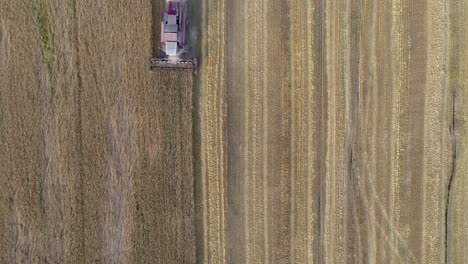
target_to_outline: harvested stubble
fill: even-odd
[[[207,135],[206,165],[213,164],[204,174],[206,196],[226,203],[207,206],[205,219],[216,219],[207,223],[205,263],[217,263],[221,257],[229,263],[449,263],[466,263],[467,226],[465,205],[467,199],[466,138],[467,44],[466,17],[468,5],[462,1],[384,1],[284,1],[276,0],[254,1],[249,0],[229,1],[207,0],[208,18],[206,27],[207,75],[226,76],[226,82],[221,78],[207,79],[204,88],[211,107],[207,107],[205,117],[217,122],[205,123],[204,130]],[[211,92],[210,85],[216,86],[217,92]]]
[[[200,191],[202,232],[198,258],[201,263],[445,263],[466,263],[468,182],[467,163],[468,37],[468,3],[454,0],[406,1],[352,1],[206,0],[200,98]],[[192,76],[188,73],[148,73],[147,62],[153,48],[149,35],[158,36],[160,27],[151,27],[153,14],[159,14],[164,2],[134,1],[62,1],[54,0],[14,1],[0,0],[0,220],[0,263],[64,263],[120,262],[125,263],[195,263],[192,184],[191,94]]]

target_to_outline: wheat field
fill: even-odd
[[[424,263],[468,263],[468,153],[467,149],[468,87],[468,2],[463,0],[364,0],[360,1],[190,0],[189,20],[200,24],[201,32],[194,47],[200,58],[200,71],[195,77],[189,72],[150,72],[148,60],[159,52],[159,17],[164,8],[165,1],[0,0],[0,221],[0,263]]]
[[[468,6],[467,1],[283,1],[271,0],[208,1],[205,41],[209,48],[202,89],[208,92],[202,99],[210,103],[203,113],[208,123],[203,124],[207,148],[204,173],[206,205],[205,248],[204,263],[465,263],[467,259],[467,185],[466,124],[467,74],[466,17]]]
[[[152,12],[161,13],[164,3],[152,6],[151,1],[44,1],[0,1],[0,91],[1,95],[0,112],[0,189],[0,263],[193,263],[195,259],[192,133],[192,92],[193,80],[192,73],[150,72],[148,62],[153,53],[152,32]]]

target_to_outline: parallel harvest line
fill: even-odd
[[[451,1],[450,12],[451,16],[450,57],[450,85],[454,98],[452,110],[453,126],[452,137],[455,145],[453,150],[455,155],[452,166],[452,170],[451,180],[447,203],[447,242],[446,263],[468,263],[468,210],[465,209],[468,202],[468,138],[466,133],[468,132],[468,38],[468,19],[465,18],[468,14],[468,1]]]
[[[358,85],[359,101],[357,106],[358,116],[357,120],[359,128],[355,135],[356,139],[356,144],[360,144],[360,152],[356,156],[359,160],[358,167],[360,171],[360,175],[358,176],[355,194],[364,210],[368,210],[367,214],[361,215],[365,220],[365,225],[360,229],[364,229],[366,236],[360,239],[367,246],[362,248],[367,252],[361,256],[361,260],[367,263],[376,263],[376,229],[374,224],[371,220],[369,214],[373,214],[375,211],[374,201],[369,202],[367,191],[369,183],[375,175],[376,165],[376,158],[375,149],[372,143],[376,141],[376,120],[377,116],[376,111],[377,94],[376,63],[376,33],[377,1],[363,1],[361,4],[361,16],[362,20],[359,23],[359,45],[358,49],[359,63],[358,75],[359,81]],[[359,228],[357,223],[354,225]],[[373,89],[368,88],[373,87]]]
[[[257,155],[259,154],[258,125],[259,121],[258,117],[260,96],[259,95],[259,80],[258,76],[262,69],[258,69],[259,53],[258,33],[259,17],[256,11],[260,10],[258,6],[259,1],[251,1],[252,7],[250,10],[254,25],[256,25],[254,30],[249,30],[250,36],[253,53],[250,62],[252,66],[250,73],[252,80],[252,84],[251,88],[252,96],[251,106],[249,110],[252,111],[252,119],[250,125],[251,145],[249,161],[250,163],[250,173],[248,177],[251,176],[252,180],[251,189],[249,195],[250,197],[251,209],[249,213],[252,223],[250,231],[251,239],[253,243],[252,258],[248,261],[255,264],[260,262],[259,256],[260,246],[263,245],[259,239],[258,229],[259,225],[259,218],[258,220],[259,211],[257,197],[262,190],[259,190],[258,181],[259,173],[258,168],[258,163],[261,158]]]
[[[335,63],[335,68],[338,69],[336,76],[337,82],[336,90],[335,121],[336,129],[335,162],[336,172],[335,176],[336,184],[334,187],[336,191],[335,199],[336,201],[335,214],[336,220],[336,229],[335,238],[336,242],[335,263],[345,263],[347,259],[346,250],[347,246],[345,237],[348,220],[346,207],[348,203],[347,196],[349,186],[346,186],[348,157],[349,153],[346,150],[352,139],[347,136],[347,129],[355,129],[347,123],[347,119],[350,119],[350,97],[346,96],[349,94],[351,81],[350,74],[350,54],[351,50],[350,27],[350,1],[346,2],[338,6],[335,11],[336,27],[336,41],[338,45],[336,52],[337,56]]]
[[[202,84],[204,88],[202,95],[203,108],[202,113],[202,123],[201,127],[204,132],[202,139],[203,150],[202,171],[203,185],[204,189],[203,194],[204,220],[204,263],[219,263],[225,261],[224,210],[224,136],[223,130],[225,109],[224,104],[225,95],[224,62],[224,53],[225,35],[224,37],[225,17],[224,12],[219,12],[225,8],[225,1],[214,1],[208,0],[204,9],[208,17],[213,18],[208,20],[206,25],[204,46],[208,48],[208,53],[203,52],[205,65],[202,69]]]
[[[442,207],[446,205],[441,202],[440,195],[434,195],[434,193],[441,193],[445,184],[445,178],[446,174],[443,161],[446,155],[445,144],[440,136],[446,132],[442,130],[446,123],[444,112],[443,98],[447,92],[446,86],[447,82],[446,76],[447,68],[447,41],[449,29],[448,24],[447,0],[430,0],[427,2],[428,8],[428,29],[427,68],[426,75],[427,81],[425,102],[424,127],[425,136],[424,140],[423,169],[424,173],[423,198],[424,203],[423,208],[423,237],[421,246],[423,251],[421,263],[442,263],[445,259],[445,244],[443,240],[445,231],[443,222]]]
[[[245,241],[243,241],[245,245],[244,249],[245,253],[245,262],[247,263],[250,257],[250,249],[249,228],[250,224],[249,219],[249,212],[248,208],[249,200],[249,187],[250,183],[249,178],[249,150],[250,146],[249,141],[249,122],[250,116],[249,112],[250,92],[250,77],[249,79],[250,64],[246,62],[244,77],[245,75],[244,82],[245,87],[244,98],[244,107],[245,105],[244,114],[245,112],[244,138],[243,143],[244,141],[244,172],[242,176],[244,179],[243,192],[244,194],[242,198],[243,200],[243,216],[245,225],[243,227]],[[244,4],[243,13],[247,13],[246,19],[246,23],[243,23],[242,32],[243,37],[244,35],[244,57],[246,60],[250,58],[249,47],[249,34],[248,36],[249,28],[249,15],[247,12],[249,9],[249,0],[243,0]]]
[[[392,53],[391,61],[392,73],[392,107],[390,116],[392,124],[390,137],[393,144],[390,148],[391,154],[391,174],[390,208],[389,215],[391,224],[389,236],[393,247],[397,250],[402,247],[398,245],[399,239],[396,240],[395,236],[403,236],[407,240],[409,234],[402,234],[400,214],[401,208],[399,200],[402,181],[400,173],[401,161],[401,155],[400,151],[402,147],[400,142],[401,132],[400,133],[401,113],[401,97],[407,83],[407,77],[406,73],[408,69],[406,52],[408,48],[407,38],[409,37],[404,14],[406,14],[407,8],[403,0],[393,0],[391,13],[392,17],[392,41],[391,45]],[[397,256],[401,257],[400,252],[394,252]],[[391,264],[395,259],[391,258]]]
[[[339,83],[337,80],[338,72],[337,68],[340,64],[336,64],[339,48],[339,33],[337,10],[339,3],[334,2],[328,2],[326,14],[327,62],[327,83],[328,97],[325,99],[328,103],[328,113],[327,126],[329,129],[327,135],[327,149],[325,183],[325,191],[324,232],[324,259],[326,263],[335,263],[339,252],[336,247],[337,242],[336,239],[339,232],[338,227],[338,223],[335,219],[339,216],[337,210],[337,192],[336,187],[337,169],[336,152],[337,144],[336,140],[337,136],[337,128],[336,121],[339,110],[337,107],[338,88]]]
[[[377,109],[378,95],[377,90],[378,84],[378,80],[376,76],[377,70],[377,56],[376,52],[377,46],[376,42],[377,30],[377,9],[378,1],[374,1],[370,0],[369,2],[372,7],[371,15],[371,30],[370,37],[371,41],[370,46],[371,48],[369,57],[371,62],[370,63],[371,79],[370,83],[374,88],[370,96],[370,101],[368,111],[370,115],[367,115],[370,120],[368,121],[371,125],[371,135],[368,141],[366,141],[366,137],[363,141],[372,143],[377,142],[377,111],[372,111],[372,109]],[[374,224],[369,221],[370,229],[368,236],[369,253],[368,254],[368,263],[375,263],[377,259],[376,250],[377,252],[377,232]],[[377,171],[377,165],[376,147],[370,147],[370,165],[367,165],[367,171],[361,176],[374,180],[376,177],[375,173],[371,173]],[[371,214],[375,214],[375,201],[370,203],[363,203],[364,206],[368,208]],[[365,192],[367,192],[367,188],[363,189],[363,195],[365,201],[368,196]]]
[[[262,15],[257,14],[262,8],[262,2],[258,1],[250,1],[247,9],[248,17],[253,20],[246,22],[250,25],[255,25],[254,29],[250,27],[248,32],[249,46],[251,53],[249,60],[249,77],[251,84],[248,92],[251,93],[248,110],[251,117],[248,122],[249,144],[249,172],[248,176],[252,182],[248,187],[249,208],[247,213],[250,221],[248,238],[251,245],[249,258],[246,262],[261,263],[265,256],[264,249],[265,242],[264,235],[264,210],[263,206],[264,202],[263,177],[262,173],[263,167],[262,162],[263,158],[262,154],[263,148],[262,144],[263,126],[263,115],[262,111],[263,107],[263,100],[265,89],[263,86],[263,78],[264,72],[262,60],[263,56]]]
[[[307,178],[306,183],[306,220],[307,218],[306,229],[306,263],[312,263],[314,258],[313,246],[314,244],[314,224],[318,216],[314,210],[312,198],[313,198],[312,189],[313,188],[312,184],[316,184],[313,180],[316,176],[316,172],[314,169],[314,164],[317,157],[317,152],[313,149],[314,136],[318,136],[314,132],[317,128],[315,116],[312,110],[314,105],[320,102],[314,102],[313,98],[315,97],[316,88],[313,84],[314,78],[314,70],[315,54],[313,54],[313,50],[314,40],[313,35],[317,33],[314,28],[313,15],[313,10],[315,6],[311,1],[307,1],[306,8],[306,51],[305,66],[307,70],[305,85],[307,97],[307,114],[306,112],[307,126],[306,132],[307,140],[307,147],[305,160],[307,168],[306,169]]]
[[[289,28],[290,32],[290,36],[289,43],[291,50],[290,68],[289,70],[291,74],[291,91],[290,98],[291,96],[290,105],[291,108],[290,115],[290,164],[291,164],[289,176],[290,186],[290,216],[289,220],[290,224],[290,228],[289,263],[296,263],[295,255],[296,253],[295,247],[296,243],[296,226],[295,222],[296,214],[295,184],[296,164],[296,160],[295,156],[296,150],[296,137],[295,139],[296,131],[296,121],[294,117],[294,113],[296,106],[296,102],[294,94],[294,77],[295,69],[294,64],[296,56],[295,55],[294,45],[293,44],[295,40],[300,39],[296,36],[294,28],[295,22],[294,17],[291,17]],[[291,7],[290,14],[299,14],[295,8],[297,2],[293,1],[291,3]]]
[[[290,32],[291,32],[290,43],[292,53],[291,56],[290,73],[291,71],[291,111],[290,116],[291,120],[290,135],[291,136],[290,143],[291,148],[290,153],[291,165],[290,178],[290,190],[291,194],[290,203],[291,210],[290,215],[290,225],[291,227],[290,232],[291,236],[290,247],[290,263],[296,263],[296,258],[295,256],[296,252],[295,248],[296,240],[296,207],[295,186],[296,162],[296,158],[294,154],[296,151],[296,121],[294,117],[294,113],[296,104],[296,100],[294,94],[294,80],[295,66],[294,68],[295,54],[294,45],[292,45],[294,40],[299,39],[295,36],[294,25],[294,18],[291,17]],[[297,14],[296,10],[294,9],[295,3],[294,1],[291,5],[291,14]]]
[[[227,111],[225,101],[226,103],[226,82],[225,77],[226,73],[225,68],[225,40],[226,36],[225,31],[226,23],[225,25],[226,17],[226,1],[219,1],[220,7],[218,8],[219,18],[219,51],[220,52],[218,65],[219,69],[219,92],[218,111],[220,119],[218,123],[218,130],[220,134],[218,138],[219,154],[219,160],[221,164],[219,165],[220,175],[219,175],[221,179],[219,184],[220,192],[220,246],[219,250],[221,254],[221,260],[226,261],[225,253],[226,249],[225,248],[225,188],[224,190],[225,183],[224,179],[225,171],[225,156],[224,151],[225,147],[224,143],[226,138],[224,129],[225,125],[225,116]]]
[[[270,231],[268,227],[269,212],[268,207],[268,170],[267,166],[268,158],[268,120],[267,116],[268,112],[268,104],[267,106],[268,99],[267,95],[268,91],[267,82],[270,68],[267,62],[268,54],[270,52],[268,48],[269,35],[267,31],[267,16],[269,0],[263,0],[262,13],[262,41],[263,39],[262,48],[263,52],[262,57],[262,66],[263,70],[262,83],[263,90],[262,119],[263,141],[262,142],[263,147],[262,152],[262,169],[263,191],[263,214],[264,258],[263,263],[269,263],[269,233]]]
[[[292,147],[291,154],[292,164],[291,179],[292,211],[292,230],[293,238],[291,254],[291,262],[296,263],[307,263],[307,253],[308,247],[307,235],[308,210],[307,206],[308,202],[308,187],[307,169],[308,151],[307,141],[308,137],[307,133],[308,121],[307,117],[308,105],[307,107],[308,98],[305,74],[308,57],[306,45],[306,37],[307,33],[303,23],[306,19],[307,11],[302,3],[296,1],[292,6],[291,14],[295,14],[291,22],[291,47],[292,51],[291,66],[291,90],[292,96],[291,117],[292,121],[291,136],[291,143]]]
[[[208,254],[209,250],[208,241],[209,236],[208,231],[208,198],[207,200],[209,190],[208,185],[208,177],[206,167],[204,164],[200,166],[201,168],[201,174],[200,179],[202,187],[201,201],[202,211],[202,221],[203,229],[202,233],[203,241],[203,254],[202,258],[203,262],[209,262],[209,258]],[[206,113],[205,106],[201,110],[201,123],[200,127],[203,128],[206,126],[206,121],[204,120]],[[207,10],[208,0],[202,2],[202,14],[205,18],[207,15]],[[206,151],[202,146],[200,155],[202,163],[206,163]],[[206,59],[208,54],[207,55],[206,49],[202,48],[201,51],[201,56]],[[208,39],[203,37],[202,41],[202,47],[205,47],[208,43]],[[205,95],[202,89],[201,94],[202,99],[200,99],[202,105],[204,106],[204,99]],[[207,30],[207,24],[202,23],[202,30],[205,31]],[[206,141],[206,137],[205,133],[201,133],[202,141]],[[202,78],[201,84],[203,84],[208,81]],[[200,71],[204,70],[203,65]]]
[[[335,105],[334,96],[334,90],[335,84],[333,76],[332,77],[333,69],[331,63],[333,60],[334,48],[332,38],[333,36],[331,28],[332,22],[332,8],[334,1],[332,2],[326,2],[326,7],[324,11],[325,21],[325,25],[324,29],[325,33],[325,72],[327,87],[327,97],[321,99],[327,101],[327,105],[326,112],[328,113],[326,123],[326,127],[328,128],[326,138],[326,147],[327,151],[325,159],[325,166],[324,174],[320,177],[323,177],[324,184],[322,184],[322,188],[324,188],[324,201],[320,201],[324,204],[324,210],[320,213],[323,213],[323,242],[320,244],[323,245],[323,258],[325,263],[333,263],[333,257],[334,247],[330,227],[332,219],[330,216],[330,211],[332,207],[333,203],[331,194],[333,187],[331,188],[328,186],[333,185],[332,181],[333,177],[328,176],[333,174],[334,165],[332,161],[334,144],[333,143],[333,132],[335,128],[332,121],[334,113],[331,108]]]

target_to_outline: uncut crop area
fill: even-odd
[[[195,48],[199,50],[200,70],[196,76],[189,72],[149,72],[148,59],[159,52],[159,17],[166,5],[164,0],[81,0],[0,0],[0,263],[331,263],[468,263],[468,37],[468,1],[458,0],[364,0],[360,1],[192,0],[191,13],[199,15],[201,33]]]
[[[161,13],[164,4],[152,5],[150,1],[56,1],[52,0],[1,1],[0,6],[0,263],[195,263],[192,133],[192,94],[193,78],[191,73],[149,72],[149,59],[153,54],[152,31],[152,12]]]

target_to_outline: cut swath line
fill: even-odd
[[[295,206],[296,202],[295,195],[295,189],[294,182],[295,184],[296,162],[295,154],[296,152],[296,141],[295,143],[296,128],[295,130],[296,122],[294,113],[295,111],[295,101],[294,77],[295,70],[294,65],[295,58],[294,53],[294,41],[296,38],[295,31],[294,18],[291,18],[290,28],[290,32],[289,44],[292,50],[292,54],[289,67],[290,67],[289,72],[291,72],[291,98],[290,102],[291,106],[290,117],[290,144],[291,148],[290,153],[290,161],[291,163],[289,185],[290,183],[290,214],[289,218],[290,226],[290,246],[289,250],[290,256],[289,263],[295,263],[295,246],[296,240],[295,227],[296,229],[295,220],[296,210]],[[291,13],[296,13],[294,8],[297,2],[293,1],[291,4]]]
[[[208,193],[209,189],[207,175],[206,164],[201,166],[201,174],[202,196],[202,208],[203,214],[202,218],[203,226],[203,262],[209,262],[209,246],[208,242],[209,238],[208,219]],[[203,109],[201,115],[201,128],[206,127],[206,109]],[[206,1],[202,1],[202,14],[204,18],[207,14],[207,8]],[[201,48],[202,59],[205,59],[206,65],[208,62],[207,52],[205,48]],[[202,147],[201,150],[202,162],[204,158],[206,163],[207,158],[207,149]],[[207,47],[207,38],[202,38],[202,47]],[[202,132],[202,142],[207,142],[207,134]],[[202,22],[202,28],[203,32],[207,32],[207,24]],[[202,74],[202,79],[201,83],[206,83],[207,81],[206,77]],[[204,65],[201,65],[203,73],[208,68]],[[202,106],[206,104],[202,101]],[[205,97],[204,95],[201,96]]]
[[[268,225],[268,172],[267,166],[268,158],[267,160],[268,146],[267,145],[268,139],[267,106],[267,94],[268,90],[267,85],[267,76],[269,69],[268,65],[266,61],[268,55],[267,36],[268,36],[266,23],[267,19],[268,4],[269,2],[268,0],[264,0],[262,10],[263,10],[262,23],[262,29],[263,27],[262,36],[263,41],[262,45],[263,49],[262,60],[263,75],[262,84],[263,91],[262,116],[262,121],[263,139],[262,143],[263,147],[262,152],[263,161],[262,159],[263,197],[263,224],[264,234],[263,232],[264,240],[264,263],[269,263],[268,255],[270,254],[269,249],[269,245],[268,234],[269,232]]]
[[[314,90],[313,84],[314,64],[310,62],[315,61],[312,45],[314,45],[312,36],[315,32],[313,29],[313,24],[312,15],[313,9],[311,1],[307,1],[306,9],[307,49],[306,62],[307,76],[306,74],[307,82],[306,88],[307,100],[307,148],[305,160],[307,164],[306,172],[307,182],[306,190],[307,222],[306,250],[307,254],[306,258],[307,264],[313,261],[313,226],[317,216],[313,213],[312,192],[313,176],[315,173],[312,166],[314,162],[313,157],[315,157],[313,150],[313,133],[314,129],[312,126],[311,121],[314,116],[312,110],[313,101],[312,98],[312,94]]]
[[[219,12],[219,8],[224,8],[225,1],[215,1],[210,7],[204,6],[203,11],[207,16],[215,18],[204,25],[207,38],[204,42],[205,46],[211,48],[212,56],[208,56],[204,48],[203,53],[205,60],[203,69],[209,77],[202,76],[205,89],[203,94],[204,106],[202,126],[206,131],[203,135],[205,148],[204,149],[204,184],[204,213],[205,241],[204,250],[205,254],[204,258],[206,263],[217,263],[225,260],[224,211],[224,147],[223,143],[224,101],[225,86],[224,81],[224,67],[222,59],[224,55],[224,17],[223,12]]]
[[[225,82],[224,76],[225,72],[224,63],[224,52],[225,42],[224,44],[225,34],[224,30],[225,24],[225,12],[219,12],[218,34],[220,42],[219,53],[218,71],[219,77],[218,102],[218,115],[219,119],[218,124],[218,131],[219,161],[219,175],[220,179],[219,184],[220,201],[219,220],[220,218],[219,225],[220,239],[219,243],[220,261],[225,261],[225,201],[224,197],[225,193],[224,188],[224,143],[224,133],[223,129],[224,125],[224,117],[226,112],[225,103]],[[220,6],[217,10],[225,10],[225,1],[219,1]]]
[[[441,202],[438,195],[434,195],[434,193],[441,193],[445,188],[440,176],[444,174],[441,170],[444,166],[442,159],[446,152],[445,148],[446,144],[441,128],[446,126],[447,121],[443,110],[442,103],[448,91],[446,88],[447,77],[445,73],[447,72],[447,48],[448,16],[446,4],[447,1],[440,1],[430,0],[427,6],[428,13],[427,24],[427,68],[426,72],[427,84],[427,92],[425,98],[424,125],[424,148],[423,161],[424,159],[423,198],[424,203],[423,210],[423,229],[422,258],[421,262],[430,263],[439,263],[444,261],[444,249],[442,239],[443,230],[437,227],[441,225],[441,218],[438,214],[434,218],[434,212],[439,213],[441,207]]]
[[[373,87],[377,87],[378,83],[375,74],[377,67],[376,41],[376,37],[372,37],[370,45],[371,47],[371,71],[373,74],[371,77]],[[368,261],[371,262],[377,259],[376,253],[377,247],[377,234],[375,229],[375,225],[371,225],[371,229],[368,241],[371,241],[370,251],[368,255]],[[377,12],[378,0],[372,4],[371,32],[371,36],[376,36]],[[373,124],[371,133],[372,133],[370,142],[376,142],[377,134],[377,114],[373,111],[367,111],[372,114],[370,116],[372,119],[371,123]],[[372,167],[371,171],[376,171],[376,160],[377,162],[376,154],[377,150],[374,146],[371,151],[371,161]],[[377,108],[374,102],[378,102],[377,89],[373,89],[372,94],[372,101],[371,107],[375,109]],[[375,208],[374,203],[370,203],[372,204],[367,208],[370,208],[370,212],[375,212]],[[375,176],[368,173],[363,175],[366,179],[370,179]],[[363,200],[367,198],[364,192],[361,196]],[[369,167],[365,166],[364,168],[367,168],[369,171]],[[358,188],[362,187],[359,184]]]
[[[244,234],[244,239],[245,262],[249,261],[250,254],[249,225],[249,212],[248,208],[249,202],[248,198],[249,188],[249,145],[249,92],[250,88],[249,71],[250,65],[251,64],[247,63],[244,74],[244,86],[246,90],[244,93],[244,107],[245,105],[244,114],[245,112],[244,137],[245,150],[244,157],[244,172],[242,176],[244,178],[243,193],[243,212],[244,224],[243,228]],[[244,58],[249,58],[249,38],[245,36],[244,41]],[[248,23],[243,23],[243,35],[248,36]],[[244,0],[244,10],[249,10],[248,0]],[[249,22],[248,20],[250,16],[245,19]]]
[[[398,221],[398,216],[400,209],[395,207],[400,205],[396,201],[399,189],[399,180],[400,174],[399,167],[401,158],[399,154],[400,146],[400,91],[402,88],[402,83],[401,79],[404,72],[404,66],[402,60],[403,38],[402,33],[403,35],[403,16],[402,18],[403,9],[401,0],[394,0],[392,3],[392,22],[391,26],[392,30],[392,39],[391,43],[392,55],[391,59],[392,77],[391,81],[393,89],[391,98],[392,106],[390,118],[391,118],[391,127],[390,142],[394,142],[390,150],[391,155],[390,160],[391,172],[390,197],[389,214],[390,222],[393,223],[394,228],[398,228],[398,224],[394,224]],[[394,249],[395,247],[395,243],[394,232],[389,232],[389,237]],[[392,259],[390,263],[394,263]],[[399,230],[394,231],[398,232]]]

